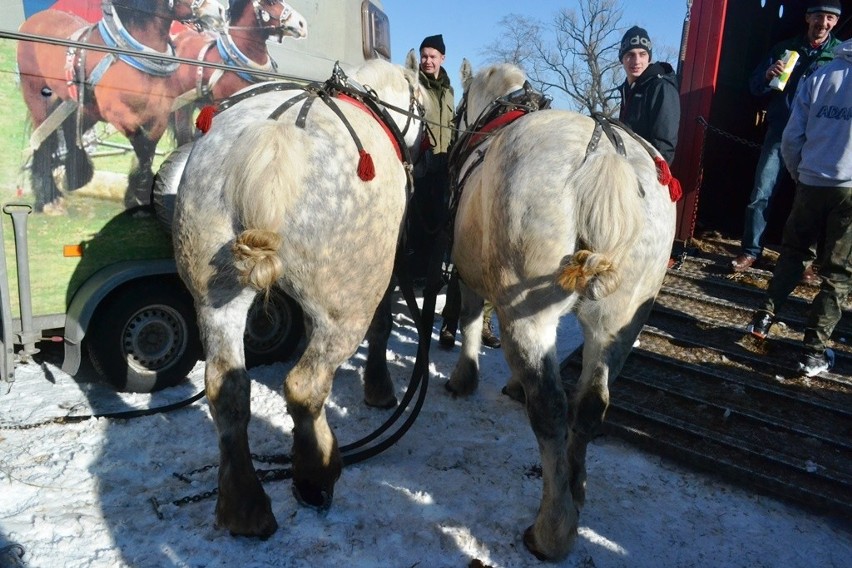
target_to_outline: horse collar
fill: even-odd
[[[268,56],[268,62],[265,64],[260,64],[252,60],[242,52],[234,42],[230,34],[220,34],[215,41],[218,51],[224,63],[232,67],[236,67],[235,73],[248,83],[254,83],[266,81],[270,79],[270,74],[275,73],[278,67],[274,59]],[[259,74],[252,73],[252,71],[259,72]]]

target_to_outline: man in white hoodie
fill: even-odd
[[[797,185],[793,207],[784,229],[781,252],[768,288],[763,308],[755,313],[749,329],[752,334],[762,339],[767,336],[779,310],[799,281],[806,266],[813,258],[812,247],[821,239],[820,273],[823,279],[819,293],[812,302],[804,332],[804,351],[799,363],[799,372],[811,377],[833,366],[834,354],[827,346],[831,334],[842,315],[842,302],[847,296],[852,275],[852,40],[848,40],[834,48],[835,59],[821,68],[800,84],[793,103],[791,116],[783,133],[781,151],[784,162]]]

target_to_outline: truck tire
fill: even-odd
[[[196,317],[191,297],[176,278],[172,280],[143,280],[117,290],[100,305],[87,332],[86,342],[90,359],[96,371],[120,391],[133,392],[151,392],[175,385],[184,379],[202,356]]]
[[[258,294],[248,313],[244,338],[245,355],[247,368],[289,360],[304,335],[303,314],[299,304],[278,288],[273,288],[270,292],[268,300],[265,301],[262,294]]]

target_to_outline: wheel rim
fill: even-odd
[[[256,353],[267,353],[277,348],[288,335],[292,324],[290,311],[285,301],[279,298],[271,298],[267,305],[261,300],[253,303],[248,314],[244,339],[246,348]]]
[[[187,327],[183,318],[177,310],[165,305],[147,306],[135,313],[125,328],[122,340],[122,344],[128,364],[140,369],[157,371],[170,367],[186,349],[188,341]]]

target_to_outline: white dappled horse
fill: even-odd
[[[327,422],[324,407],[336,369],[355,352],[370,327],[370,353],[365,374],[365,402],[382,408],[396,404],[394,389],[386,368],[385,352],[391,316],[379,317],[377,310],[390,282],[407,196],[410,166],[402,161],[405,149],[418,148],[422,128],[418,108],[424,96],[416,74],[417,61],[410,56],[405,68],[378,60],[370,60],[354,72],[351,78],[376,96],[389,115],[384,123],[368,108],[348,97],[331,97],[331,103],[291,84],[277,91],[272,84],[262,84],[235,96],[233,105],[222,103],[209,131],[194,143],[178,188],[173,229],[178,271],[193,295],[206,356],[205,385],[220,443],[219,488],[216,515],[218,524],[236,534],[267,537],[278,527],[251,460],[247,433],[250,381],[245,368],[243,342],[246,314],[256,294],[277,285],[301,305],[309,332],[305,351],[284,381],[284,396],[294,424],[292,454],[293,491],[301,503],[323,509],[329,506],[343,464],[336,438]],[[403,149],[394,143],[393,129],[401,134]],[[385,343],[373,348],[375,331]],[[372,157],[373,172],[366,166],[365,157]]]
[[[608,385],[619,373],[649,313],[665,275],[675,229],[675,205],[666,186],[660,184],[653,157],[659,154],[616,125],[568,111],[538,109],[511,122],[501,119],[513,105],[505,103],[524,91],[525,77],[519,68],[506,64],[489,67],[473,76],[467,61],[461,69],[465,100],[459,111],[460,126],[479,133],[460,137],[450,162],[459,183],[452,258],[462,278],[462,350],[446,388],[463,396],[477,388],[483,297],[493,303],[499,318],[504,353],[512,374],[505,391],[524,403],[541,452],[543,491],[538,515],[523,537],[526,545],[540,559],[559,559],[568,554],[576,535],[579,513],[585,499],[585,458],[588,441],[603,419],[609,400]],[[560,318],[573,310],[584,333],[582,372],[571,402],[561,383],[555,336]],[[481,123],[494,110],[501,127]],[[609,136],[624,148],[621,156]]]

